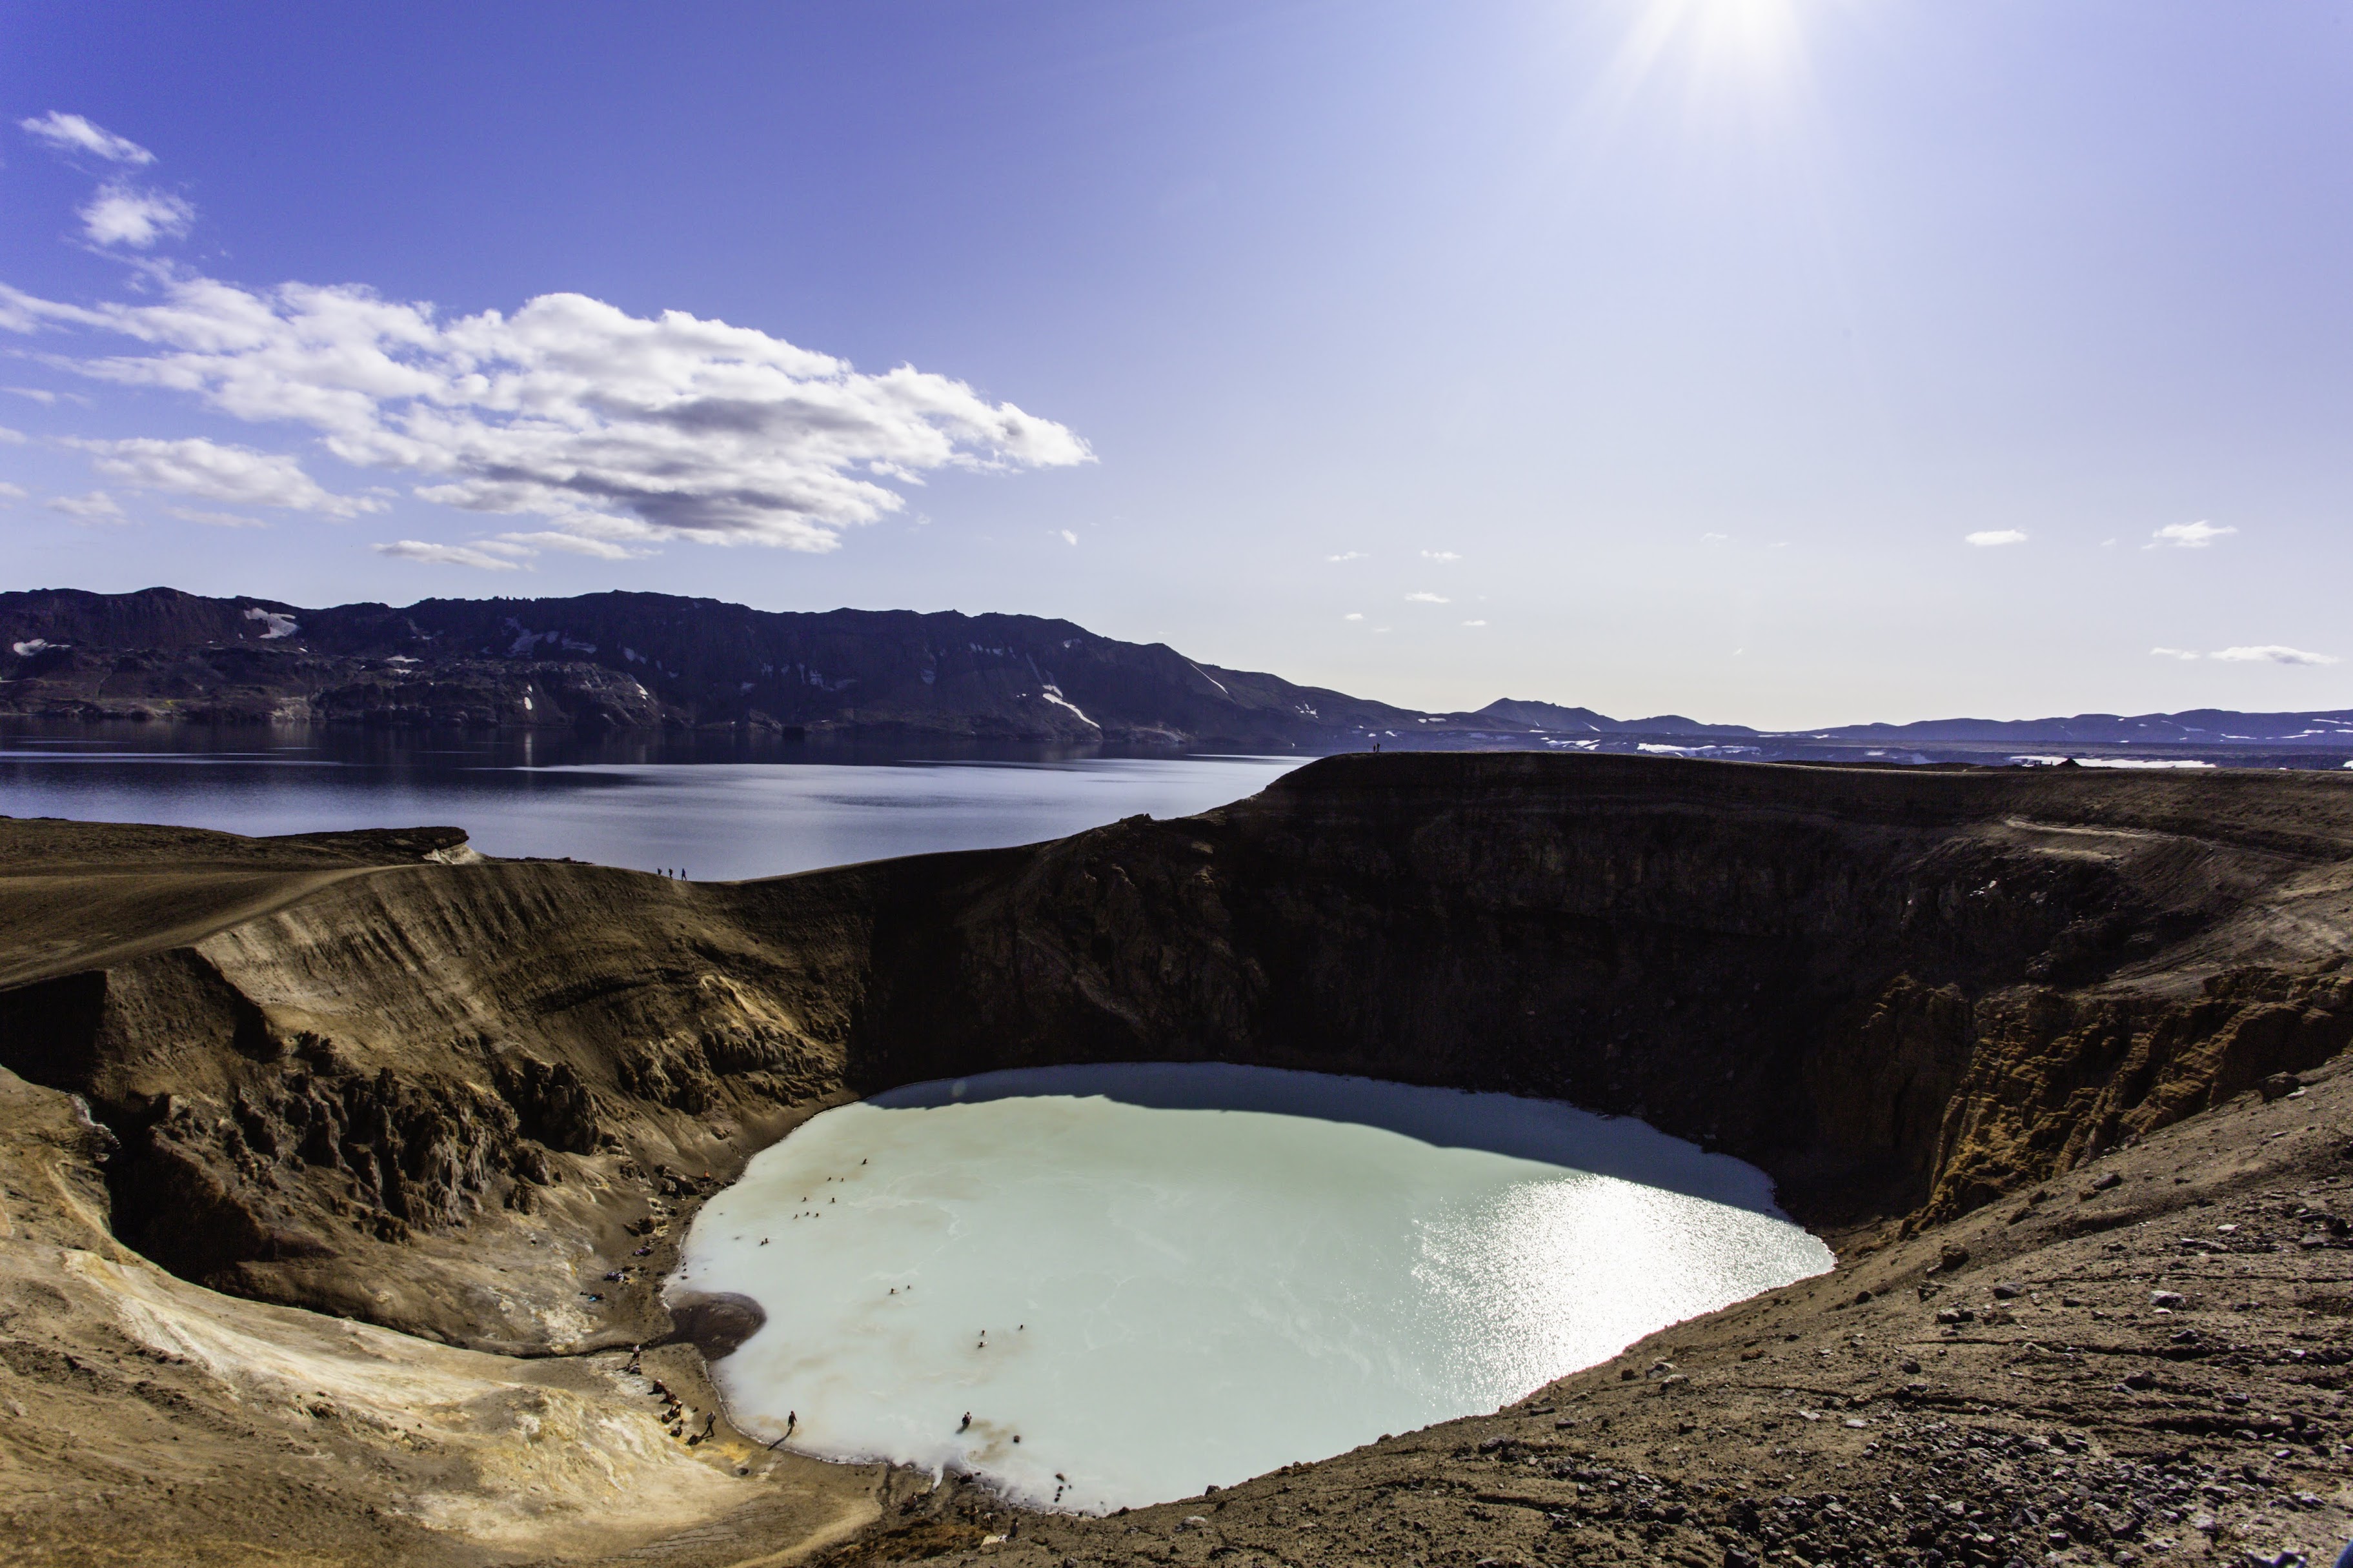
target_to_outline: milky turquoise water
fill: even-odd
[[[765,1152],[697,1216],[670,1293],[739,1291],[763,1303],[767,1324],[714,1372],[733,1417],[755,1435],[822,1458],[876,1458],[976,1474],[1023,1501],[1094,1510],[1168,1500],[1508,1402],[1674,1321],[1830,1268],[1829,1249],[1778,1212],[1761,1172],[1633,1122],[1536,1100],[1223,1065],[1147,1065],[1001,1073],[904,1089],[821,1114]]]

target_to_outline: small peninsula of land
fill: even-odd
[[[1284,1563],[2244,1562],[2249,1552],[2332,1551],[2353,1527],[2353,775],[1851,767],[1504,753],[1329,757],[1229,807],[1175,822],[1137,818],[1054,842],[710,886],[581,864],[484,860],[448,828],[253,839],[193,830],[0,819],[0,1531],[23,1561],[223,1563]],[[1103,1519],[1019,1512],[954,1479],[771,1454],[729,1426],[702,1373],[730,1314],[666,1311],[656,1294],[695,1205],[800,1120],[883,1087],[1001,1067],[1215,1059],[1555,1097],[1645,1121],[1757,1163],[1841,1258],[1836,1273],[1682,1324],[1509,1406],[1176,1503]]]

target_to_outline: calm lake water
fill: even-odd
[[[601,742],[555,736],[379,735],[350,731],[207,731],[176,727],[122,725],[0,730],[0,815],[180,825],[265,835],[375,826],[458,825],[486,855],[562,857],[643,869],[681,868],[696,879],[736,879],[936,850],[1000,847],[1052,838],[1141,813],[1161,817],[1189,815],[1254,794],[1303,758],[1062,756],[1035,748],[970,749],[952,754],[688,737],[630,737]]]
[[[695,1219],[670,1296],[734,1291],[762,1302],[767,1324],[714,1371],[735,1421],[759,1436],[815,1455],[965,1470],[1029,1503],[1092,1510],[1166,1500],[1511,1401],[1668,1324],[1831,1268],[1830,1251],[1778,1211],[1762,1172],[1630,1121],[1550,1102],[1223,1065],[1141,1065],[999,1073],[902,1089],[819,1115],[764,1153]]]

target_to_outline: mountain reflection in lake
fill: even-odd
[[[1763,1173],[1646,1127],[1549,1102],[1260,1068],[1165,1064],[1027,1070],[913,1087],[821,1114],[764,1153],[696,1218],[670,1297],[739,1292],[763,1303],[766,1325],[714,1371],[736,1422],[758,1435],[810,1453],[971,1471],[1024,1501],[1092,1510],[1165,1500],[1507,1402],[1670,1323],[1831,1268],[1828,1248],[1778,1212]]]

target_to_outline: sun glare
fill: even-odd
[[[1620,103],[1637,95],[1671,69],[1685,76],[1694,89],[1714,97],[1767,92],[1786,85],[1798,62],[1800,34],[1797,0],[1640,0],[1611,68],[1609,97]]]

